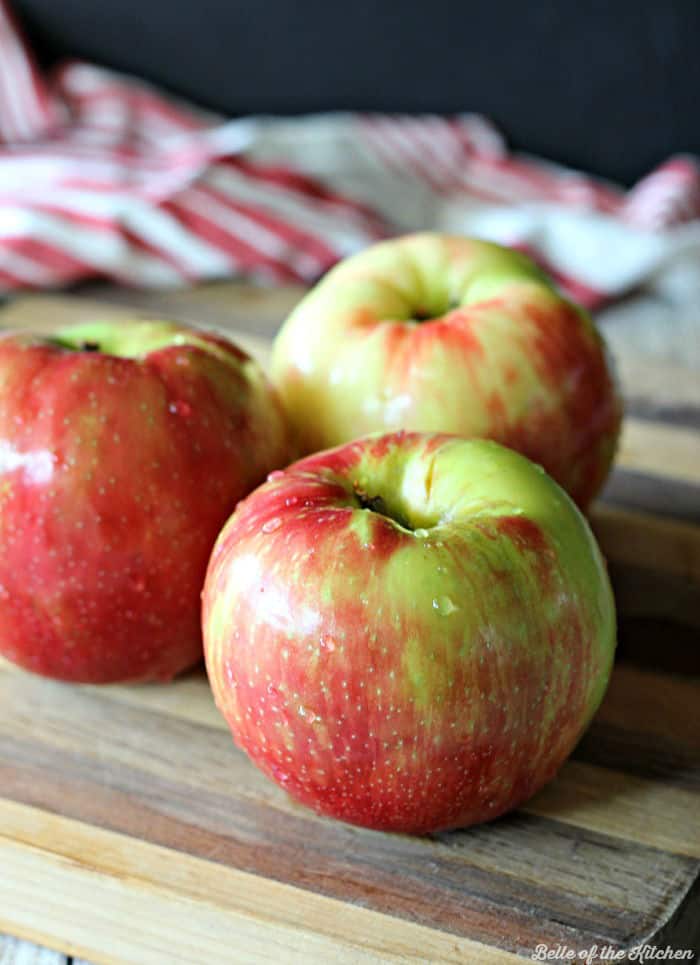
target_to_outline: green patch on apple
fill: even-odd
[[[241,748],[290,794],[321,813],[373,828],[421,833],[489,820],[524,801],[552,777],[575,745],[603,697],[615,651],[615,608],[605,566],[587,522],[568,495],[544,472],[521,455],[494,442],[403,432],[368,437],[308,457],[274,476],[239,506],[218,538],[202,595],[206,664],[215,699]]]

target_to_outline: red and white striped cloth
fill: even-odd
[[[255,118],[227,122],[164,95],[144,83],[88,64],[69,62],[45,79],[36,67],[4,0],[0,0],[0,290],[53,287],[95,276],[143,286],[171,286],[202,279],[243,276],[272,281],[313,281],[339,258],[393,232],[431,228],[473,234],[516,246],[535,256],[572,295],[593,308],[682,264],[700,279],[700,168],[693,158],[673,158],[626,193],[618,187],[536,159],[510,154],[501,136],[486,120],[474,114],[454,117],[335,114],[293,119]]]

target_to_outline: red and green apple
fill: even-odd
[[[400,429],[447,432],[468,437],[487,437],[515,449],[541,464],[584,509],[603,485],[613,457],[622,413],[600,337],[587,313],[559,295],[551,283],[527,257],[495,244],[426,232],[380,243],[340,263],[302,300],[284,324],[274,346],[272,374],[286,404],[303,451],[309,452],[343,443],[369,432]]]
[[[219,530],[239,499],[290,458],[289,432],[278,398],[256,363],[226,339],[167,322],[88,323],[46,336],[8,332],[0,337],[0,654],[33,672],[70,681],[97,682],[169,678],[201,659],[200,594],[209,555]]]
[[[262,770],[297,799],[325,815],[377,829],[422,833],[489,820],[526,800],[553,777],[586,728],[606,689],[615,648],[615,610],[605,565],[585,519],[568,495],[537,465],[493,441],[466,440],[447,435],[397,432],[363,439],[306,458],[271,477],[239,505],[219,536],[209,566],[202,601],[206,665],[216,701],[238,744]]]

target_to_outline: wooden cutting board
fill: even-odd
[[[693,428],[632,418],[628,422],[616,475],[592,520],[610,563],[620,611],[620,651],[609,692],[587,735],[556,779],[524,808],[487,826],[422,839],[371,832],[322,819],[291,802],[235,749],[213,703],[200,668],[168,686],[77,687],[40,680],[0,662],[0,929],[95,961],[148,963],[289,962],[517,962],[529,957],[537,945],[629,949],[642,942],[688,949],[700,946],[700,526],[700,436]],[[0,313],[0,324],[48,326],[97,308],[84,300],[36,298],[18,301]],[[277,294],[264,299],[243,289],[230,293],[223,316],[239,325],[244,314],[254,328],[283,313]],[[263,358],[268,344],[247,334],[239,340]],[[124,312],[100,303],[100,315]],[[662,511],[667,518],[638,511],[640,506]]]

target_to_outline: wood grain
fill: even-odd
[[[661,468],[668,472],[671,466],[674,479],[696,483],[700,482],[700,441],[697,431],[683,427],[676,427],[628,417],[624,425],[618,453],[620,464],[629,469],[656,472]]]
[[[190,674],[170,687],[77,688],[37,679],[5,666],[0,669],[0,780],[4,797],[91,827],[118,833],[190,856],[369,909],[432,929],[524,955],[539,941],[562,942],[573,933],[582,944],[600,937],[622,949],[660,928],[695,882],[700,855],[698,774],[700,767],[696,690],[691,681],[661,675],[622,663],[590,733],[556,780],[521,811],[489,826],[425,839],[377,834],[326,821],[295,805],[236,751],[216,714],[202,672]],[[641,758],[648,773],[641,777],[617,744],[626,735],[652,755]],[[679,759],[692,779],[679,783],[672,774],[649,765],[655,753],[663,763]]]
[[[437,961],[450,963],[481,962],[488,965],[520,961],[485,946],[250,875],[217,863],[178,854],[176,861],[169,850],[19,805],[0,802],[0,839],[8,875],[0,879],[0,927],[6,925],[6,907],[20,908],[11,921],[16,931],[32,941],[55,942],[54,934],[67,920],[72,922],[72,938],[58,943],[67,954],[94,955],[97,949],[100,961],[141,965],[248,962],[273,963],[356,963]],[[40,916],[36,909],[38,892],[42,896]]]
[[[0,928],[96,961],[152,963],[175,962],[518,962],[540,942],[580,948],[606,944],[627,950],[642,940],[700,945],[700,647],[700,528],[621,507],[652,508],[682,516],[700,490],[699,434],[689,421],[670,425],[636,416],[627,420],[610,504],[597,505],[591,519],[610,566],[620,614],[620,653],[608,693],[590,729],[556,779],[521,810],[487,826],[420,839],[375,833],[324,820],[298,806],[259,773],[234,746],[215,708],[201,667],[168,686],[72,687],[32,677],[0,663]],[[297,288],[271,293],[245,286],[217,285],[154,296],[96,289],[97,297],[36,296],[19,300],[0,312],[0,325],[49,328],[85,317],[162,314],[225,329],[265,364],[271,335],[301,292]],[[628,363],[624,382],[637,414],[651,411]],[[677,396],[687,414],[695,406],[692,384],[679,374]]]

